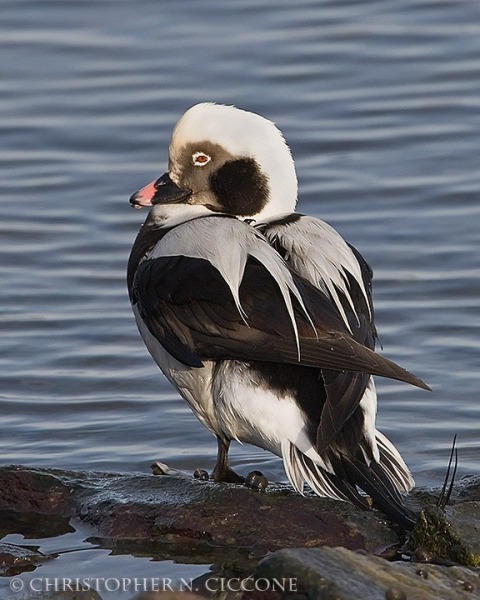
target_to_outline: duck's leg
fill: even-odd
[[[239,475],[228,466],[228,452],[230,444],[230,440],[223,439],[217,436],[218,451],[217,456],[217,460],[211,477],[216,481],[228,482],[231,483],[245,483],[245,478]]]

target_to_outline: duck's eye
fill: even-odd
[[[192,160],[194,165],[197,166],[204,166],[209,162],[211,161],[211,157],[208,155],[204,153],[199,151],[200,152],[195,152],[192,156]]]

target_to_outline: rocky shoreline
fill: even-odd
[[[363,511],[349,504],[309,495],[302,497],[284,485],[270,485],[264,494],[243,486],[203,481],[166,467],[157,469],[162,475],[64,471],[13,466],[0,468],[0,534],[19,533],[31,538],[68,532],[80,521],[93,527],[97,545],[119,552],[193,563],[222,565],[215,573],[224,580],[249,581],[242,589],[224,590],[229,598],[252,600],[256,598],[282,598],[344,600],[364,597],[369,599],[454,600],[458,598],[480,598],[480,476],[466,477],[457,482],[449,504],[444,511],[435,505],[440,493],[438,489],[416,488],[408,498],[408,505],[419,514],[415,530],[408,537],[378,511]],[[0,543],[0,575],[15,575],[53,558],[18,546]],[[295,578],[295,589],[257,589],[251,581]],[[197,593],[208,595],[199,581]],[[75,598],[101,598],[76,594]]]

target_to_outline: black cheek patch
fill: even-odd
[[[255,215],[265,206],[268,200],[268,179],[261,171],[259,166],[254,159],[239,159],[227,162],[210,176],[210,187],[224,211],[234,215],[244,216]]]

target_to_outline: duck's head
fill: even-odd
[[[169,149],[169,170],[161,177],[134,194],[130,200],[134,207],[176,203],[204,206],[213,211],[229,213],[245,219],[261,221],[277,215],[293,212],[297,198],[297,179],[291,152],[278,128],[270,121],[256,114],[231,106],[203,103],[192,107],[181,117],[174,129]]]

